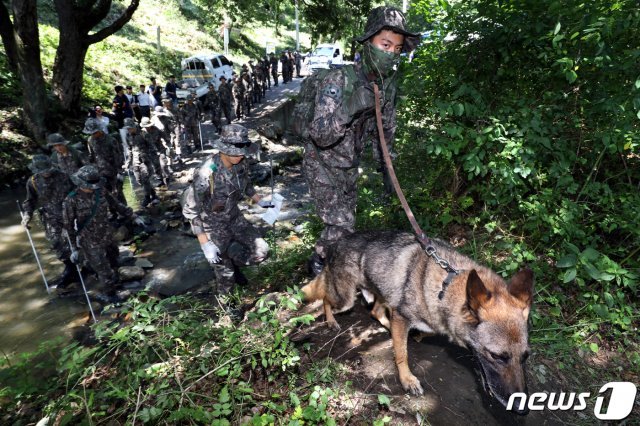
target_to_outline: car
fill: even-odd
[[[337,67],[344,65],[343,55],[340,47],[336,44],[319,44],[310,54],[307,60],[307,65],[312,72],[319,69],[325,69]]]
[[[176,92],[178,99],[184,99],[195,90],[196,97],[201,98],[207,94],[209,83],[213,83],[217,90],[220,84],[219,78],[223,76],[230,81],[233,70],[233,63],[222,54],[214,53],[210,53],[192,56],[181,60],[182,76],[182,80],[177,83],[178,89]]]

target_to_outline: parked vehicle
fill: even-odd
[[[184,99],[194,89],[198,98],[203,97],[208,91],[208,87],[209,83],[213,83],[217,90],[219,86],[220,82],[219,78],[223,76],[230,80],[233,69],[233,63],[221,54],[212,53],[210,54],[197,55],[186,58],[181,61],[182,73],[182,80],[178,82],[178,89],[176,93],[179,99]]]
[[[325,69],[342,66],[344,63],[343,54],[340,48],[337,44],[319,44],[310,55],[307,61],[308,67],[312,72],[318,69]]]

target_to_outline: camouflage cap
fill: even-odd
[[[29,165],[29,169],[34,173],[40,173],[50,171],[53,167],[52,163],[49,157],[45,155],[41,154],[37,154],[33,156],[31,164]]]
[[[52,147],[56,145],[68,145],[69,143],[61,134],[57,133],[53,133],[48,135],[46,139],[47,141],[47,145],[48,147]]]
[[[90,189],[94,190],[100,188],[103,183],[103,179],[100,175],[98,170],[96,166],[92,165],[87,165],[82,167],[75,173],[71,177],[72,182],[81,188]]]
[[[126,129],[133,128],[137,128],[137,125],[134,119],[132,118],[126,118],[124,119],[123,128]]]
[[[248,129],[241,125],[237,124],[231,124],[223,126],[220,136],[213,144],[213,148],[217,149],[224,154],[232,156],[250,156],[254,154],[258,151],[258,145],[251,142],[248,136]]]
[[[82,131],[83,133],[88,134],[93,134],[99,131],[104,132],[104,129],[105,130],[103,125],[100,121],[95,118],[89,118],[85,121],[85,125]]]
[[[140,127],[145,128],[151,127],[154,126],[154,125],[150,118],[148,117],[142,117],[140,124]]]
[[[409,52],[415,49],[420,41],[420,34],[410,32],[405,29],[406,21],[402,12],[397,8],[389,6],[381,6],[371,10],[369,14],[365,28],[365,34],[355,39],[362,44],[383,29],[388,29],[392,31],[405,36],[403,48],[403,52]]]

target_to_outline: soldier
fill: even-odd
[[[317,212],[324,224],[324,228],[316,244],[314,253],[309,262],[309,269],[312,274],[319,274],[329,245],[341,237],[354,231],[357,188],[358,167],[365,143],[368,139],[378,140],[376,124],[373,82],[377,83],[381,91],[384,136],[391,144],[396,128],[395,102],[397,82],[396,67],[401,52],[411,51],[419,43],[420,35],[405,31],[405,18],[398,9],[387,6],[375,8],[370,12],[363,36],[357,39],[363,46],[363,60],[361,65],[350,65],[330,71],[319,84],[315,100],[314,118],[309,129],[310,140],[305,141],[304,170],[311,194],[315,201]],[[373,152],[379,152],[377,143]]]
[[[301,78],[302,57],[298,51],[294,51],[294,61],[295,65],[296,75],[297,78]]]
[[[205,98],[205,109],[208,109],[211,123],[215,126],[217,132],[219,133],[221,129],[221,122],[220,124],[221,114],[220,101],[218,93],[215,89],[215,87],[211,82],[208,86],[208,92]]]
[[[271,52],[269,62],[271,71],[271,75],[273,79],[274,83],[274,86],[278,87],[278,60],[275,55],[274,52]]]
[[[245,87],[240,78],[236,76],[233,81],[233,85],[232,89],[233,97],[235,105],[235,116],[237,120],[242,118],[244,100],[245,98]]]
[[[287,53],[284,51],[282,51],[280,58],[283,82],[285,85],[288,81],[288,78],[289,74],[288,69],[290,62]]]
[[[187,141],[192,143],[197,150],[200,146],[200,137],[199,126],[201,113],[201,109],[195,102],[195,96],[191,94],[187,96],[186,101],[181,110],[181,121],[183,125],[183,132]]]
[[[128,132],[127,139],[127,143],[131,152],[130,160],[135,178],[143,188],[144,196],[142,203],[143,207],[153,203],[157,204],[159,201],[151,182],[151,173],[153,169],[151,158],[155,152],[155,148],[142,134],[134,120],[131,117],[124,120],[124,127]]]
[[[62,204],[62,212],[64,228],[68,235],[71,242],[71,252],[70,259],[73,263],[87,265],[96,273],[99,281],[106,293],[107,301],[113,301],[116,295],[118,281],[117,262],[119,252],[117,243],[113,240],[113,230],[108,219],[108,210],[115,209],[120,214],[140,225],[144,225],[143,221],[133,213],[132,209],[118,202],[103,186],[104,180],[95,166],[87,164],[70,177],[77,188],[68,194]]]
[[[270,206],[256,192],[249,180],[249,167],[244,158],[258,151],[258,147],[249,141],[247,128],[237,124],[223,126],[220,139],[215,142],[214,147],[219,149],[219,153],[212,156],[196,171],[192,185],[186,190],[182,200],[183,214],[191,223],[192,231],[197,237],[205,256],[214,269],[219,293],[224,294],[230,291],[234,283],[243,284],[246,280],[239,270],[239,266],[259,263],[265,259],[268,253],[268,244],[259,235],[258,230],[251,225],[240,212],[238,204],[245,196],[264,207]]]
[[[254,90],[252,82],[249,73],[243,73],[241,76],[240,82],[244,87],[244,99],[242,104],[243,110],[242,110],[244,118],[249,117],[253,103],[253,96]]]
[[[63,136],[58,133],[54,133],[47,136],[47,147],[51,147],[52,151],[51,160],[54,165],[69,176],[76,172],[81,166],[88,164],[86,156],[71,146],[69,146],[69,142]]]
[[[260,63],[262,68],[263,80],[263,84],[266,88],[270,90],[271,86],[271,81],[269,69],[269,61],[266,55],[261,61]]]
[[[170,167],[171,149],[170,140],[165,133],[160,130],[156,126],[148,117],[143,117],[140,124],[142,136],[145,138],[149,146],[154,148],[151,158],[155,172],[160,178],[165,186],[167,187],[172,178],[172,171]]]
[[[218,88],[218,90],[220,105],[221,110],[224,114],[227,121],[227,124],[231,124],[232,101],[233,99],[231,88],[227,82],[226,78],[222,75],[219,80],[221,82]]]
[[[173,104],[172,100],[168,97],[163,95],[162,101],[164,110],[164,115],[159,115],[159,117],[164,117],[162,120],[167,123],[166,128],[170,135],[172,144],[176,155],[175,161],[180,163],[182,162],[181,157],[182,153],[187,154],[185,141],[182,135],[182,128],[181,115],[178,109]]]
[[[106,134],[100,122],[93,118],[89,118],[85,122],[83,133],[91,135],[88,140],[89,158],[91,163],[95,164],[99,171],[101,176],[105,178],[105,188],[109,192],[122,203],[126,205],[126,200],[122,188],[123,180],[120,174],[125,159],[120,144],[115,141],[110,135]]]
[[[44,155],[39,154],[34,156],[29,167],[34,174],[27,180],[26,187],[27,196],[22,205],[24,212],[22,225],[28,227],[35,210],[39,206],[40,219],[45,231],[45,235],[57,257],[65,266],[63,273],[50,283],[62,289],[77,279],[77,272],[69,258],[70,252],[67,242],[62,234],[63,226],[62,204],[64,199],[71,190],[73,186],[67,174],[55,168],[50,159]]]

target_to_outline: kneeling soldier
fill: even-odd
[[[218,292],[222,294],[229,292],[235,283],[242,284],[247,282],[239,270],[239,266],[260,263],[268,256],[268,246],[265,240],[260,237],[258,230],[245,219],[237,206],[245,195],[263,207],[269,207],[269,203],[261,199],[250,182],[248,165],[244,158],[258,151],[258,146],[249,141],[247,129],[240,125],[232,124],[223,126],[220,139],[213,144],[219,151],[204,162],[194,175],[194,182],[185,192],[182,199],[183,215],[190,221],[193,232],[197,237],[205,256],[214,269],[218,286]]]

